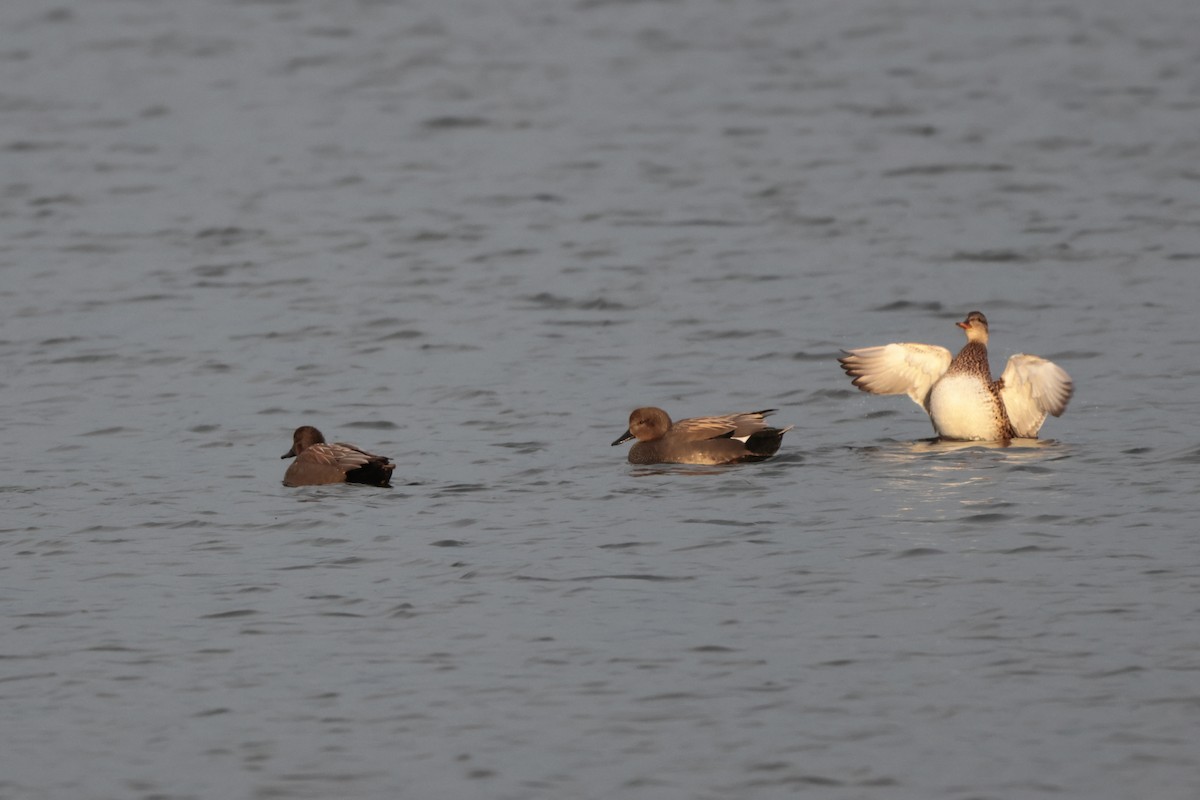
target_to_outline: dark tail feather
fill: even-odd
[[[390,479],[395,466],[382,457],[346,473],[346,482],[351,483],[356,483],[382,487],[390,487]]]
[[[767,428],[752,434],[745,443],[745,447],[752,457],[759,458],[766,458],[775,454],[781,446],[782,438],[793,427],[788,427],[783,429]]]

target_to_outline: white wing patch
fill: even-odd
[[[1047,415],[1059,416],[1064,412],[1073,393],[1073,383],[1068,374],[1059,366],[1043,358],[1027,354],[1016,354],[1010,358],[1001,377],[1003,387],[1000,392],[1010,421],[1017,436],[1023,438],[1035,438]]]
[[[927,412],[930,390],[946,371],[952,360],[951,351],[939,346],[915,343],[893,343],[888,345],[848,350],[839,360],[847,374],[854,378],[853,384],[865,392],[883,395],[906,394]]]

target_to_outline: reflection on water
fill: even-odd
[[[1053,440],[1037,439],[1024,439],[1019,438],[995,442],[965,442],[940,439],[925,440],[913,443],[913,449],[914,453],[925,452],[951,452],[970,449],[993,450],[1003,450],[1008,455],[1014,455],[1018,458],[1022,454],[1048,447],[1055,447],[1058,443]]]
[[[687,465],[657,465],[651,467],[641,466],[630,469],[629,474],[635,477],[643,477],[657,475],[719,476],[726,472],[733,465],[712,466],[708,467]]]
[[[963,442],[930,439],[914,441],[889,441],[883,444],[855,448],[873,467],[881,504],[891,501],[893,508],[880,508],[881,515],[889,519],[927,523],[948,520],[983,525],[1001,523],[1015,518],[1012,498],[1024,488],[1049,488],[1045,477],[1053,474],[1059,461],[1070,458],[1070,448],[1054,440],[1016,439],[1006,442]],[[1034,506],[1054,501],[1043,491],[1035,498],[1026,497],[1024,513],[1032,511]]]

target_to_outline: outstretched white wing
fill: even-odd
[[[1000,394],[1016,436],[1024,438],[1035,438],[1047,415],[1059,416],[1064,412],[1073,393],[1073,384],[1068,374],[1059,366],[1043,358],[1027,354],[1015,354],[1009,360],[1001,377],[1003,385]]]
[[[951,351],[939,346],[915,343],[893,343],[888,345],[847,350],[839,360],[846,373],[854,378],[853,384],[862,390],[874,394],[889,395],[906,394],[928,412],[928,400],[931,388],[946,371],[952,360]]]

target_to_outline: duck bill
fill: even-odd
[[[968,330],[970,326],[967,322],[961,321],[955,323],[957,327],[959,327],[964,330]]]
[[[280,457],[281,459],[285,459],[293,457],[296,455],[294,445],[291,449]]]
[[[615,446],[621,444],[634,438],[634,435],[628,430],[619,437],[619,438],[612,442],[611,446]]]

